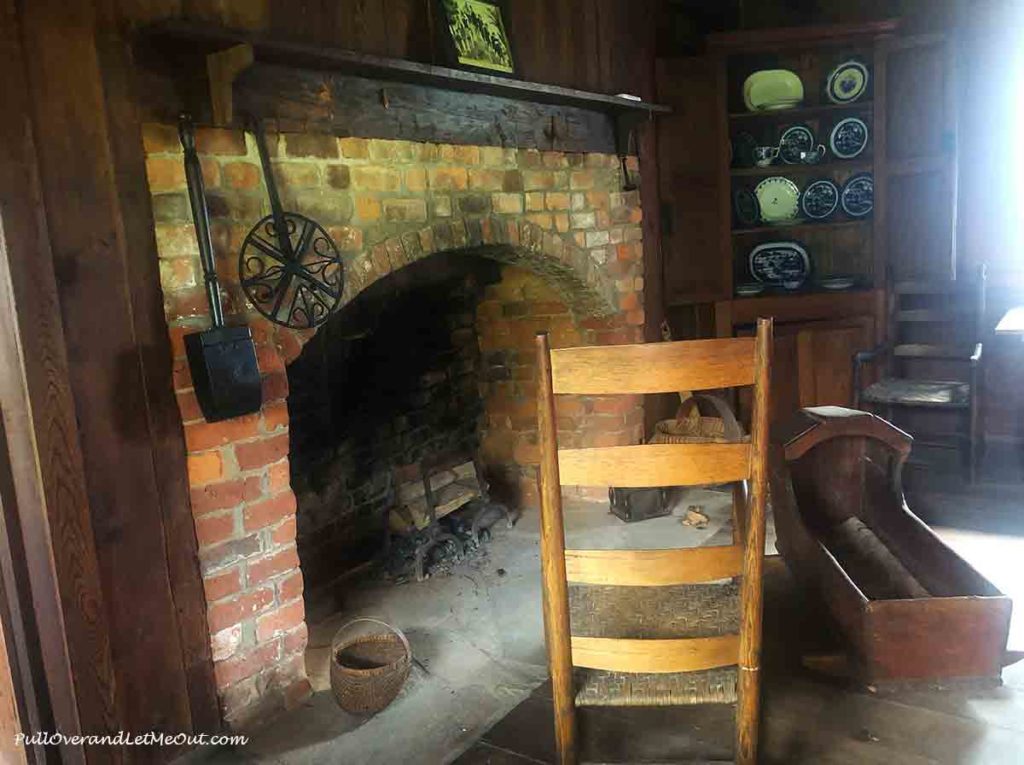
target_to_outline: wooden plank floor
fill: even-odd
[[[800,668],[799,659],[802,651],[835,647],[835,641],[819,604],[810,601],[798,590],[780,558],[772,556],[766,563],[765,600],[765,680],[763,698],[762,763],[879,763],[905,765],[920,763],[954,763],[995,765],[1024,762],[1024,663],[1005,669],[1002,688],[913,689],[881,695],[815,676]],[[666,709],[582,709],[580,723],[584,762],[643,762],[732,761],[733,716],[730,705]],[[456,761],[460,765],[505,765],[554,762],[550,687],[544,684]]]

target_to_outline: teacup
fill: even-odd
[[[825,156],[826,150],[824,144],[819,144],[815,150],[811,151],[801,151],[799,157],[801,162],[807,164],[815,164],[822,160]]]
[[[772,146],[758,146],[753,148],[753,155],[756,165],[760,167],[766,167],[772,164],[779,154],[779,148]]]

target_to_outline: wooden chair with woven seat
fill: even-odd
[[[546,334],[538,335],[538,420],[540,445],[541,547],[545,631],[553,689],[556,743],[562,765],[577,762],[576,705],[667,706],[710,703],[737,703],[735,761],[749,764],[756,760],[759,707],[759,671],[768,435],[768,402],[772,339],[772,321],[761,319],[755,337],[550,350]],[[742,542],[731,546],[645,550],[565,550],[561,485],[637,487],[687,486],[731,483],[750,481]],[[592,395],[641,394],[747,386],[754,387],[751,436],[738,442],[698,444],[655,444],[558,450],[554,396],[562,394]]]
[[[982,336],[984,318],[986,273],[983,265],[976,280],[895,281],[889,289],[889,340],[876,348],[855,354],[853,362],[854,408],[864,405],[891,421],[898,409],[955,413],[961,422],[960,430],[950,440],[918,433],[915,437],[917,445],[958,448],[963,455],[968,479],[972,484],[976,479],[977,463],[982,438],[978,399],[982,372]],[[882,378],[863,387],[863,368],[869,361],[882,364]]]

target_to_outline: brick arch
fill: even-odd
[[[618,297],[615,283],[590,254],[557,232],[546,230],[526,219],[493,216],[441,223],[389,237],[373,246],[346,266],[345,304],[375,281],[415,261],[444,252],[467,252],[533,271],[550,283],[561,294],[570,310],[579,318],[612,316],[618,309]]]

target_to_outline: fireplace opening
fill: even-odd
[[[516,451],[495,449],[494,440],[507,441],[511,423],[498,405],[514,396],[515,351],[492,349],[496,343],[519,341],[495,322],[525,320],[523,304],[500,300],[503,274],[521,294],[523,278],[539,282],[539,278],[484,257],[444,252],[401,269],[365,290],[318,331],[288,368],[291,484],[297,498],[297,549],[303,573],[307,614],[320,616],[341,606],[341,585],[354,572],[373,562],[384,562],[377,572],[399,579],[421,578],[444,569],[479,550],[493,523],[510,521],[507,504],[517,500],[507,487]],[[563,303],[547,301],[539,307],[551,313],[569,314]],[[526,406],[515,426],[532,430],[532,420]]]

